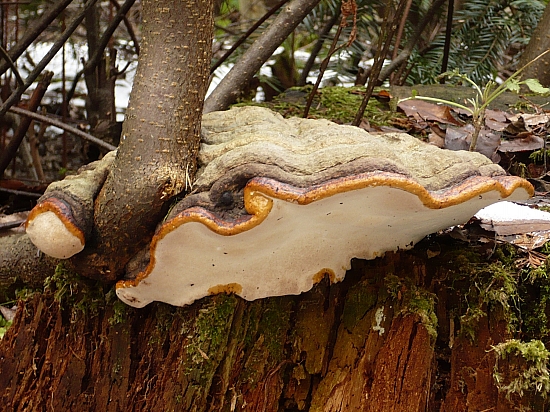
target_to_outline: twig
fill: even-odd
[[[396,38],[392,55],[392,59],[393,59],[397,56],[401,41],[401,40],[406,22],[408,18],[410,10],[412,4],[412,0],[408,0],[403,14],[400,22],[396,36]]]
[[[8,62],[9,66],[13,72],[19,85],[23,87],[24,83],[23,80],[17,68],[9,55],[5,49],[0,45],[0,53],[4,59]]]
[[[210,72],[212,74],[227,59],[241,44],[245,42],[248,37],[256,30],[272,15],[278,10],[285,4],[290,0],[282,0],[274,6],[263,16],[244,34],[237,40],[230,49],[226,51],[224,55],[211,67]]]
[[[435,0],[428,11],[426,12],[413,35],[402,50],[395,59],[392,60],[380,73],[378,77],[378,81],[384,81],[394,70],[408,59],[420,39],[422,34],[430,21],[434,16],[437,10],[443,5],[446,0]]]
[[[32,121],[31,119],[27,117],[22,120],[10,141],[3,151],[0,155],[0,176],[2,176],[5,170],[11,161],[15,156],[20,145]],[[29,111],[32,112],[36,111],[50,83],[53,76],[53,72],[45,72],[42,78],[35,89],[28,103]]]
[[[38,20],[33,22],[25,32],[25,36],[21,39],[10,49],[9,54],[12,61],[16,61],[38,37],[60,14],[73,0],[61,0],[55,4],[44,12]],[[4,74],[6,70],[10,67],[8,60],[0,62],[0,75]]]
[[[328,53],[324,60],[322,61],[317,79],[315,84],[309,95],[304,111],[303,117],[307,119],[310,108],[324,74],[324,73],[333,54],[340,49],[351,44],[355,39],[356,31],[356,27],[357,5],[355,0],[350,0],[342,2],[341,9],[342,18]],[[353,27],[349,37],[348,42],[336,47],[339,38],[342,31],[347,25],[347,18],[353,14]]]
[[[375,86],[379,78],[385,58],[387,54],[394,36],[397,25],[397,21],[402,14],[407,0],[400,0],[398,4],[397,8],[394,12],[393,16],[390,15],[392,7],[392,0],[389,0],[387,6],[388,11],[384,21],[384,25],[382,26],[378,43],[378,48],[369,77],[365,95],[359,108],[352,124],[355,126],[359,126]]]
[[[134,44],[134,49],[137,56],[138,54],[139,57],[140,52],[140,48],[139,41],[135,33],[133,25],[125,14],[123,17],[123,20],[125,24],[128,34]],[[115,0],[110,0],[111,4],[113,4],[117,11],[121,8],[120,4]]]
[[[447,13],[446,31],[445,36],[444,51],[442,60],[441,73],[445,73],[447,70],[450,50],[450,46],[452,34],[453,19],[454,7],[454,0],[449,0],[449,3]],[[441,77],[440,83],[443,84],[445,83],[445,77]]]
[[[0,187],[0,192],[4,192],[13,194],[18,195],[38,198],[42,196],[41,194],[30,192],[18,190],[4,188]]]
[[[84,18],[87,12],[98,0],[89,0],[79,14],[78,14],[65,31],[54,43],[51,48],[26,79],[24,85],[17,88],[0,107],[0,116],[5,114],[8,110],[11,107],[18,102],[25,91],[37,78],[47,65],[53,58],[80,24]]]
[[[272,23],[250,47],[236,64],[222,80],[218,86],[206,100],[204,106],[204,113],[208,113],[213,111],[226,109],[229,105],[235,101],[252,79],[256,73],[261,67],[271,56],[276,49],[288,36],[319,2],[321,0],[291,0],[278,15]]]
[[[4,230],[11,229],[19,227],[26,222],[26,219],[22,219],[10,222],[0,223],[0,230]]]
[[[135,2],[137,0],[126,0],[122,6],[118,9],[116,14],[103,34],[96,49],[96,50],[84,67],[83,71],[86,73],[92,70],[97,66],[98,62],[103,56],[104,49],[106,48],[114,32],[121,22],[126,14]]]
[[[337,21],[340,16],[340,9],[336,10],[333,15],[328,21],[327,21],[318,34],[318,38],[314,45],[301,73],[297,86],[305,86],[307,79],[307,77],[313,66],[316,58],[319,53],[320,52],[328,34]]]
[[[85,64],[82,70],[76,73],[72,84],[67,96],[67,102],[70,102],[75,93],[78,82],[82,74],[90,72],[95,69],[99,61],[99,59],[103,57],[104,49],[106,48],[111,37],[125,15],[136,1],[134,0],[128,0],[118,9],[117,13],[103,34],[93,55]]]
[[[9,111],[20,115],[27,116],[36,120],[50,124],[75,135],[91,142],[107,150],[111,151],[116,149],[116,147],[74,127],[52,118],[17,107],[11,107]]]

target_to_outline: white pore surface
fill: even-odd
[[[84,245],[79,238],[70,232],[54,212],[47,211],[37,215],[35,218],[28,222],[26,230],[27,234],[34,245],[44,253],[55,258],[64,259],[69,258],[83,250]]]
[[[522,205],[507,201],[504,201],[488,206],[476,213],[475,217],[485,222],[511,222],[519,220],[547,221],[550,222],[550,213],[541,210],[533,209],[528,206]]]
[[[468,221],[478,210],[501,199],[497,190],[477,196],[462,204],[441,209],[427,209],[415,195],[400,189],[381,186],[345,192],[304,206],[276,199],[271,212],[261,224],[245,232],[230,236],[216,234],[201,223],[193,222],[183,224],[160,240],[154,253],[156,263],[151,273],[136,286],[117,286],[118,297],[131,306],[142,307],[153,301],[160,301],[179,306],[187,305],[209,294],[209,289],[219,285],[238,284],[243,288],[239,295],[248,300],[274,296],[299,294],[312,288],[315,274],[324,269],[332,270],[337,281],[343,278],[352,258],[372,259],[389,251],[410,248],[428,234]],[[525,189],[518,189],[509,198],[513,200],[529,198]]]

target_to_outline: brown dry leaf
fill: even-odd
[[[486,109],[485,113],[485,117],[493,120],[498,122],[507,123],[508,121],[507,113],[501,110]]]
[[[501,144],[498,150],[503,153],[513,152],[528,151],[532,151],[540,149],[543,147],[544,143],[543,139],[541,137],[531,134],[524,138],[518,138],[510,140],[502,140]]]
[[[495,110],[487,109],[485,113],[485,125],[490,129],[496,131],[502,131],[506,128],[508,124],[508,120],[506,116],[506,113],[500,110]]]
[[[439,124],[435,123],[429,126],[432,132],[436,134],[442,138],[445,138],[446,133],[446,129],[442,128]]]
[[[505,133],[511,135],[517,135],[531,132],[526,127],[525,121],[524,121],[523,117],[520,116],[517,120],[513,121],[509,124],[508,124],[504,130]]]
[[[397,117],[395,118],[390,120],[389,123],[393,126],[400,129],[405,130],[411,130],[414,126],[413,122],[410,119],[406,118]]]
[[[488,129],[484,129],[480,131],[476,147],[476,151],[483,154],[497,164],[500,160],[500,156],[497,152],[499,147],[501,143],[501,139],[500,134],[494,133]]]
[[[451,108],[449,106],[433,104],[428,102],[416,99],[403,101],[397,105],[407,116],[415,118],[418,121],[435,121],[443,123],[450,124],[457,126],[461,126],[463,123],[458,120],[453,116]]]
[[[468,124],[460,128],[452,127],[447,127],[445,138],[445,148],[449,150],[468,150],[470,145],[471,138],[473,131],[473,125]]]
[[[533,126],[544,125],[550,120],[550,116],[546,113],[538,114],[518,113],[520,114],[516,114],[508,116],[508,120],[511,122],[516,122],[521,118],[526,126]]]
[[[538,165],[534,163],[529,163],[527,166],[528,174],[532,179],[536,181],[541,179],[537,179],[544,175],[546,173],[545,166],[543,165]],[[533,182],[531,182],[535,187],[537,192],[538,191],[542,191],[546,192],[550,191],[550,187],[547,182],[542,181],[539,185]],[[537,189],[537,186],[543,186],[546,189],[542,190]]]
[[[459,128],[456,128],[448,125],[445,137],[445,148],[451,150],[469,150],[472,135],[474,131],[474,127],[470,124],[464,126]],[[483,154],[495,162],[499,162],[500,156],[496,153],[500,144],[500,136],[487,129],[481,129],[476,146],[476,151]]]
[[[428,142],[431,144],[436,146],[440,148],[444,148],[445,146],[445,139],[437,134],[432,132],[428,136]]]

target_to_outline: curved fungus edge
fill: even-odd
[[[36,205],[30,212],[25,223],[25,228],[27,228],[32,221],[41,214],[48,211],[54,213],[70,233],[79,239],[82,245],[85,245],[85,234],[74,222],[72,209],[67,203],[62,200],[55,198],[48,198]]]
[[[389,172],[369,172],[352,176],[336,179],[308,188],[300,188],[265,177],[257,177],[250,180],[244,188],[244,200],[245,208],[250,215],[231,222],[220,219],[213,213],[201,207],[192,207],[183,211],[158,229],[152,240],[150,247],[150,260],[145,270],[141,272],[134,278],[117,282],[116,289],[135,287],[151,273],[155,265],[155,251],[157,243],[169,232],[186,223],[193,222],[200,222],[214,232],[223,236],[231,236],[251,229],[262,223],[269,214],[273,205],[273,198],[304,205],[341,193],[368,187],[385,186],[401,189],[417,196],[428,209],[439,209],[449,207],[465,202],[475,197],[494,190],[498,191],[503,198],[510,196],[516,189],[523,188],[531,197],[534,192],[533,186],[527,181],[521,178],[506,176],[488,177],[476,176],[469,178],[461,184],[435,192],[430,192],[417,182],[398,174]],[[325,268],[313,276],[318,282],[319,273],[327,273]]]

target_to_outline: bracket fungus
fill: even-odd
[[[504,198],[511,200],[527,199],[533,192],[532,186],[523,179],[507,176],[500,167],[478,153],[442,150],[424,143],[404,133],[373,135],[355,127],[337,125],[326,120],[286,119],[266,109],[254,107],[244,107],[205,115],[199,159],[200,168],[193,192],[174,206],[155,234],[143,265],[130,264],[126,279],[117,282],[117,296],[131,306],[142,307],[154,300],[182,306],[213,293],[233,292],[248,300],[266,297],[301,293],[310,289],[327,274],[333,283],[342,280],[352,258],[372,259],[387,252],[410,248],[428,234],[465,222],[479,210]]]
[[[44,253],[55,258],[66,259],[71,257],[84,249],[86,238],[91,234],[93,223],[94,201],[107,175],[109,169],[116,155],[115,150],[104,156],[101,161],[93,162],[80,169],[77,175],[67,176],[64,180],[52,183],[29,214],[26,224],[26,231],[31,241]]]

